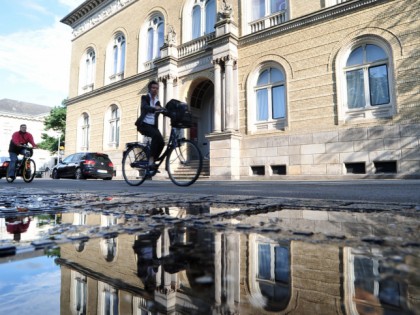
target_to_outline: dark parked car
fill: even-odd
[[[77,153],[70,155],[63,159],[60,163],[53,167],[51,174],[52,179],[67,178],[74,178],[78,179],[95,178],[107,180],[111,180],[114,174],[113,163],[105,153],[84,152],[82,153]]]
[[[7,157],[0,157],[0,178],[6,177],[7,169],[8,166],[10,161],[10,159],[7,155]]]

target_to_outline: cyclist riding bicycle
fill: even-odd
[[[159,84],[155,81],[150,81],[148,85],[148,94],[141,96],[141,112],[140,116],[135,123],[137,129],[141,134],[151,138],[151,152],[149,162],[150,165],[154,165],[154,163],[159,157],[164,147],[164,141],[161,133],[158,128],[158,116],[161,110],[163,109],[158,98]]]
[[[27,127],[25,123],[20,125],[20,130],[12,134],[12,138],[9,145],[9,152],[10,160],[8,176],[13,180],[15,179],[15,169],[19,154],[23,154],[24,149],[23,146],[29,143],[31,144],[33,148],[38,148],[34,141],[32,134],[26,131]]]

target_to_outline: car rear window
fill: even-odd
[[[109,160],[109,159],[108,155],[102,154],[90,154],[89,158],[92,159],[93,159],[100,162],[108,162]]]

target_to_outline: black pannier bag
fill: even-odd
[[[191,128],[192,126],[192,115],[190,111],[188,110],[188,106],[187,104],[180,101],[178,100],[172,99],[166,104],[166,108],[167,112],[166,114],[171,120],[171,125],[176,128]]]

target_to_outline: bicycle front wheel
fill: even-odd
[[[30,183],[34,179],[36,171],[36,165],[33,159],[27,159],[21,162],[24,163],[22,174],[23,179],[26,183]]]
[[[202,155],[197,145],[190,141],[191,140],[181,139],[176,146],[177,147],[172,148],[168,154],[166,161],[166,167],[168,174],[170,178],[173,183],[179,186],[188,186],[194,183],[198,178],[201,172],[203,160]]]
[[[148,159],[147,148],[144,146],[137,145],[128,149],[125,153],[122,162],[122,171],[124,179],[126,183],[132,186],[136,186],[140,185],[145,181],[147,173],[145,168],[148,164]]]

